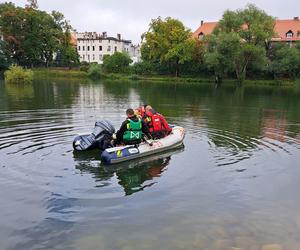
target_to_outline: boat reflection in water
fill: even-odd
[[[108,183],[107,181],[111,182],[110,180],[116,176],[119,185],[121,185],[124,191],[125,195],[131,195],[137,192],[142,191],[146,188],[153,186],[164,171],[166,171],[171,161],[172,155],[179,153],[184,151],[184,145],[179,147],[179,148],[164,152],[163,154],[158,154],[126,162],[108,166],[100,165],[99,157],[95,150],[87,152],[75,152],[73,153],[76,164],[76,169],[81,171],[83,173],[92,173],[97,182],[102,184],[95,186],[100,187],[107,186],[103,183]]]

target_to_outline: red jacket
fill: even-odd
[[[160,113],[156,112],[154,113],[150,111],[147,111],[146,114],[146,121],[149,128],[150,133],[164,131],[166,131],[168,135],[172,130],[165,119]]]

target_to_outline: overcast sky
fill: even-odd
[[[107,31],[109,36],[115,36],[120,32],[123,38],[132,40],[135,43],[139,43],[141,34],[146,31],[151,20],[160,16],[164,18],[168,16],[181,20],[185,25],[193,31],[199,26],[201,20],[208,21],[214,21],[220,19],[224,10],[228,9],[235,10],[235,9],[245,7],[247,3],[253,3],[273,16],[281,19],[290,18],[300,15],[300,0],[285,0],[281,1],[275,0],[255,0],[251,1],[243,0],[185,0],[183,1],[173,0],[81,0],[38,0],[39,8],[48,12],[55,10],[62,12],[69,21],[70,19],[71,24],[78,32],[89,31],[94,31],[98,32]],[[24,6],[27,0],[9,0],[17,5]],[[1,4],[6,1],[0,0]]]

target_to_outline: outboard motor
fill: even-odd
[[[99,148],[100,150],[104,150],[107,148],[111,147],[111,143],[113,133],[115,132],[115,128],[114,127],[111,123],[110,121],[105,120],[103,121],[97,121],[94,128],[93,132],[90,134],[76,136],[73,141],[73,146],[74,150],[81,151],[89,150],[90,149]]]

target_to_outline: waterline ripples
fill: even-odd
[[[162,85],[115,83],[83,84],[63,82],[41,82],[33,84],[30,96],[20,96],[14,100],[8,98],[0,99],[0,134],[0,195],[3,201],[0,205],[2,213],[0,241],[4,242],[3,249],[56,249],[81,249],[96,246],[105,249],[135,248],[142,245],[147,249],[163,248],[168,249],[219,249],[248,248],[259,249],[265,244],[277,243],[290,250],[299,243],[295,232],[300,229],[298,189],[300,136],[300,118],[295,110],[290,110],[268,99],[269,95],[259,91],[254,96],[245,92],[244,99],[234,99],[232,93],[226,89],[220,91],[209,87]],[[124,111],[128,106],[135,107],[146,101],[166,116],[169,123],[182,125],[186,129],[185,147],[164,154],[115,167],[102,167],[97,150],[81,154],[72,151],[72,140],[76,134],[91,131],[96,120],[109,119],[117,127],[125,117]],[[45,96],[41,90],[42,86],[56,90]],[[300,107],[300,99],[293,99],[290,108]],[[290,99],[280,96],[281,103],[291,103]],[[12,91],[6,94],[11,97]]]

